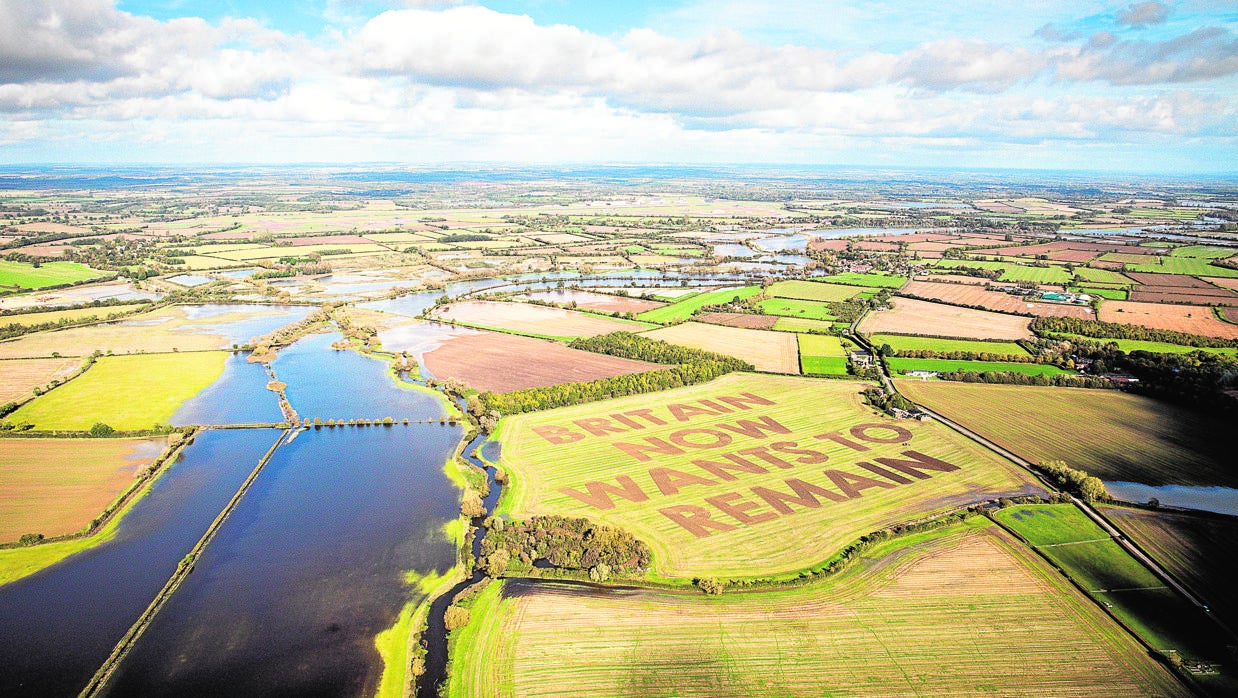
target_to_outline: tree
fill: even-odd
[[[1082,482],[1079,488],[1081,497],[1087,502],[1108,501],[1110,497],[1102,481],[1098,478],[1094,476],[1088,476]]]
[[[486,573],[492,577],[498,577],[504,574],[510,561],[510,553],[505,548],[501,548],[482,559],[482,566]]]
[[[589,575],[591,580],[599,583],[606,582],[609,578],[611,574],[611,567],[605,563],[599,563],[589,569]]]
[[[444,617],[445,628],[449,632],[465,627],[471,620],[471,613],[469,609],[452,604],[446,610]]]
[[[115,433],[115,429],[107,424],[100,422],[96,422],[89,430],[90,435],[95,438],[102,438],[110,436]]]
[[[726,584],[715,578],[700,578],[695,581],[697,587],[701,589],[706,595],[722,595]]]

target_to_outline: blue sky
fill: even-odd
[[[927,2],[688,0],[677,2],[575,2],[567,0],[319,0],[291,3],[250,0],[0,0],[0,163],[217,162],[531,162],[776,163],[1073,169],[1127,172],[1231,172],[1238,156],[1238,3],[1209,0],[1122,2],[1043,0],[1035,2]]]

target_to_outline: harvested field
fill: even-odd
[[[550,337],[588,337],[618,331],[640,331],[650,325],[560,309],[523,303],[484,301],[467,301],[443,306],[433,312],[433,319],[452,322],[488,329],[498,329],[517,333]]]
[[[844,251],[848,249],[849,241],[845,239],[826,239],[824,240],[813,240],[808,243],[808,249],[818,251]]]
[[[1238,486],[1238,473],[1231,468],[1232,452],[1217,436],[1230,430],[1223,418],[1193,412],[1178,406],[1127,393],[1109,390],[938,382],[901,381],[898,389],[911,399],[919,402],[1034,463],[1058,459],[1108,481],[1128,481],[1154,485],[1173,484]]]
[[[1238,338],[1238,326],[1226,323],[1217,318],[1210,307],[1193,305],[1178,305],[1134,302],[1130,301],[1106,301],[1100,306],[1099,319],[1103,321],[1138,325],[1151,328],[1171,330],[1203,335],[1233,339]]]
[[[1047,317],[1074,317],[1086,319],[1094,319],[1094,313],[1090,307],[1057,303],[1031,302],[1024,298],[998,291],[991,291],[972,285],[939,283],[922,281],[911,281],[900,293],[921,298],[968,306],[982,306],[990,310],[1033,315]]]
[[[1208,283],[1192,277],[1172,274],[1139,272],[1128,272],[1124,275],[1140,285],[1156,287],[1163,287],[1200,288],[1204,289],[1215,288]]]
[[[689,322],[643,333],[647,337],[680,345],[733,356],[749,362],[758,370],[777,373],[798,374],[799,362],[795,336],[786,333],[711,325]]]
[[[147,430],[159,424],[166,424],[183,403],[210,385],[222,375],[228,352],[193,352],[132,356],[102,357],[81,376],[29,402],[7,417],[11,423],[32,423],[37,430],[63,430],[86,431],[100,421],[120,431]]]
[[[562,305],[567,305],[574,303],[581,308],[598,311],[607,312],[632,313],[637,314],[658,308],[663,307],[665,303],[613,295],[573,290],[557,290],[528,293],[522,297]]]
[[[1217,286],[1238,291],[1238,278],[1230,278],[1211,277],[1204,279],[1207,281]]]
[[[22,359],[0,360],[0,404],[22,401],[32,396],[33,388],[46,388],[52,379],[63,379],[77,371],[84,361],[77,358],[52,358],[50,359]]]
[[[861,293],[862,289],[858,287],[809,281],[793,280],[776,282],[766,289],[766,293],[777,298],[782,298],[815,301],[843,301],[851,298]]]
[[[920,281],[935,281],[945,283],[985,286],[989,283],[989,280],[981,277],[947,274],[932,274],[925,276],[918,276],[913,280]]]
[[[156,458],[165,446],[166,438],[149,439],[0,439],[0,542],[11,542],[28,533],[38,533],[51,537],[72,533],[83,529],[128,487],[137,475]]]
[[[603,591],[507,580],[500,596],[497,583],[482,593],[473,612],[473,623],[455,637],[447,695],[464,696],[585,694],[615,696],[821,695],[970,696],[994,693],[1013,696],[1184,696],[1190,693],[1109,618],[1033,553],[988,522],[978,521],[913,539],[883,543],[828,583],[777,591],[728,592],[717,599],[652,591]]]
[[[725,325],[725,326],[752,329],[761,329],[765,330],[772,329],[779,321],[779,317],[747,313],[705,313],[694,316],[694,321],[710,324]]]
[[[892,420],[879,416],[861,402],[861,390],[871,383],[839,380],[825,381],[751,374],[730,374],[707,384],[503,418],[498,438],[503,442],[501,466],[513,476],[499,511],[519,517],[540,514],[581,516],[626,528],[651,545],[658,575],[739,577],[785,573],[794,578],[800,569],[819,564],[856,537],[879,528],[1011,493],[1039,491],[1023,470],[938,423]],[[899,486],[873,479],[856,461],[887,462],[886,458],[910,458],[916,453],[943,461],[922,480],[903,479]],[[863,454],[821,436],[836,430],[863,440],[880,435],[881,443],[869,441]],[[644,409],[652,416],[639,431],[621,426],[612,415]],[[821,502],[808,495],[788,505],[778,498],[790,487],[813,487]],[[864,488],[842,497],[836,491],[847,479]]]
[[[424,354],[423,363],[435,377],[442,378],[455,378],[480,391],[505,392],[520,389],[591,380],[658,369],[665,366],[572,349],[558,342],[497,333],[486,332],[451,336],[438,347]]]
[[[1230,625],[1238,624],[1238,600],[1233,593],[1233,580],[1238,578],[1238,558],[1232,554],[1238,547],[1238,519],[1226,516],[1167,511],[1154,511],[1115,506],[1104,506],[1101,513],[1208,604],[1217,615]]]
[[[1028,328],[1029,319],[1020,317],[907,298],[893,298],[891,302],[892,310],[869,312],[856,329],[867,334],[884,333],[917,334],[932,336],[947,336],[968,339],[1014,340],[1032,338],[1032,334]]]

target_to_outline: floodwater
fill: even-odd
[[[1238,489],[1219,486],[1195,486],[1173,485],[1152,486],[1133,482],[1104,482],[1106,488],[1113,497],[1120,500],[1136,503],[1146,503],[1152,499],[1156,499],[1163,505],[1200,510],[1229,515],[1238,516]]]
[[[212,282],[216,279],[204,276],[187,274],[180,275],[168,278],[167,281],[179,285],[189,287],[194,287],[207,284]]]
[[[437,299],[445,295],[443,291],[431,291],[404,295],[396,298],[359,304],[359,307],[410,317],[418,317],[426,310],[433,307]]]
[[[716,256],[721,257],[751,258],[757,256],[758,253],[745,245],[733,243],[722,243],[713,245],[713,252]]]
[[[269,379],[264,365],[247,362],[244,352],[227,357],[223,374],[212,384],[182,405],[169,422],[175,426],[194,425],[264,424],[278,423],[283,421],[277,395],[265,387]]]
[[[0,587],[0,696],[76,696],[167,581],[264,454],[282,434],[277,429],[204,431],[154,483],[149,493],[121,520],[114,538],[23,579]]]
[[[287,384],[285,395],[301,418],[340,419],[381,419],[389,416],[395,419],[436,419],[445,414],[442,402],[437,396],[418,390],[401,387],[390,373],[388,361],[362,355],[350,350],[333,350],[330,345],[342,338],[338,333],[309,335],[281,350],[271,365],[278,379]]]
[[[767,252],[780,252],[806,249],[807,243],[812,239],[813,235],[808,233],[799,233],[799,234],[762,238],[751,241],[752,246]]]
[[[458,515],[458,492],[441,469],[463,436],[460,427],[419,424],[309,430],[280,447],[199,559],[193,571],[157,615],[105,688],[105,696],[358,696],[374,694],[383,666],[373,638],[394,623],[403,605],[420,597],[402,581],[405,571],[445,571],[455,563],[455,545],[442,534],[442,526]]]

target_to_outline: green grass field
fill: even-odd
[[[844,301],[865,292],[861,289],[853,286],[798,280],[787,280],[775,283],[766,289],[766,294],[778,298],[795,299],[813,301]]]
[[[1190,693],[1109,618],[1034,553],[983,518],[952,527],[881,543],[828,582],[781,590],[732,591],[715,598],[647,590],[608,591],[512,580],[492,584],[473,600],[471,624],[453,633],[447,696],[583,695],[630,696],[830,696],[853,695],[918,696],[1011,695],[1114,696],[1178,696]]]
[[[848,362],[846,352],[839,337],[830,335],[799,334],[798,339],[801,367],[801,371],[806,375],[846,375]]]
[[[1238,486],[1238,475],[1231,466],[1233,450],[1216,436],[1233,428],[1225,418],[1196,412],[1174,405],[1119,391],[1008,385],[988,385],[941,381],[899,381],[899,390],[912,400],[919,402],[1019,455],[1034,462],[1059,459],[1105,480],[1140,482],[1153,485],[1170,484]]]
[[[32,264],[0,259],[0,289],[16,289],[33,290],[58,285],[75,283],[108,276],[109,272],[99,271],[82,264],[71,262],[45,262],[36,268]]]
[[[637,316],[637,320],[662,324],[679,321],[687,320],[694,312],[707,305],[727,303],[736,298],[745,299],[755,295],[761,291],[756,285],[737,289],[733,289],[697,294],[663,307],[641,313]]]
[[[1049,376],[1074,373],[1055,366],[1044,364],[1009,362],[975,361],[939,359],[889,358],[885,360],[891,371],[902,373],[916,370],[946,372],[958,371],[977,372],[1011,372],[1029,375],[1044,375]]]
[[[1238,270],[1211,264],[1208,259],[1188,257],[1161,256],[1158,263],[1128,264],[1127,270],[1137,272],[1166,273],[1173,274],[1233,278],[1238,278]]]
[[[182,404],[222,376],[227,352],[219,351],[104,357],[79,377],[29,402],[7,417],[12,424],[33,423],[36,430],[87,430],[98,421],[119,430],[145,430],[167,422]]]
[[[1201,245],[1189,245],[1175,248],[1170,253],[1171,257],[1179,257],[1209,259],[1222,259],[1235,255],[1235,249],[1230,247],[1220,247]]]
[[[1118,285],[1128,287],[1134,285],[1134,281],[1117,272],[1111,270],[1088,267],[1075,267],[1075,275],[1078,280],[1082,282],[1089,282]]]
[[[1110,300],[1127,300],[1128,294],[1127,290],[1117,289],[1107,289],[1091,287],[1073,287],[1077,292],[1088,294]]]
[[[849,285],[862,286],[873,288],[898,288],[907,282],[908,278],[903,276],[874,273],[866,274],[851,272],[846,272],[816,279],[824,282]]]
[[[835,317],[827,304],[813,301],[778,298],[772,298],[758,302],[757,306],[764,314],[822,321],[833,321]]]
[[[1027,351],[1016,342],[1010,342],[954,339],[888,334],[874,334],[869,341],[877,348],[888,344],[895,351],[914,351],[925,350],[943,353],[960,352],[988,353],[1003,355],[1028,355]]]
[[[1130,555],[1098,526],[1072,504],[1014,505],[993,514],[997,521],[1025,537],[1069,576],[1108,607],[1157,650],[1177,650],[1184,658],[1214,661],[1225,657],[1226,638],[1206,615],[1170,589],[1146,567]],[[1228,684],[1228,677],[1218,680]]]
[[[1002,262],[940,259],[935,262],[936,267],[946,269],[965,267],[1003,270],[1000,280],[1012,282],[1025,281],[1052,284],[1068,284],[1073,277],[1063,266],[1035,267]]]
[[[810,332],[829,332],[833,330],[836,323],[831,322],[794,317],[779,317],[772,329],[778,331],[807,333]]]
[[[744,577],[796,572],[819,563],[857,537],[884,526],[915,519],[1007,493],[1037,491],[1024,471],[936,422],[890,421],[862,403],[860,393],[869,383],[828,381],[750,374],[732,374],[703,385],[504,418],[500,424],[501,466],[513,476],[499,511],[518,517],[550,513],[585,517],[626,528],[652,546],[657,575],[682,578],[697,575]],[[892,484],[858,463],[913,458],[912,451],[942,461],[928,478]],[[816,493],[788,506],[782,500],[794,486]],[[869,430],[887,443],[854,440]],[[853,478],[865,488],[852,493],[844,482]],[[837,441],[836,431],[852,444]]]

